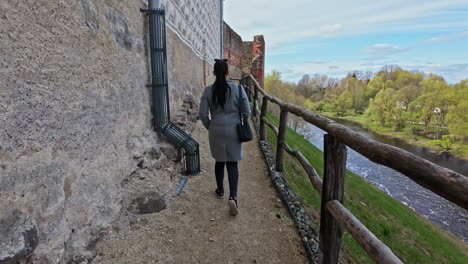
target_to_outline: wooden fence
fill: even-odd
[[[400,172],[425,188],[468,210],[468,178],[454,171],[441,167],[401,149],[369,139],[360,135],[352,130],[327,118],[309,111],[304,108],[288,103],[267,94],[250,74],[240,81],[246,87],[249,97],[253,102],[252,120],[259,123],[259,140],[265,140],[265,125],[269,126],[277,137],[276,166],[275,171],[283,172],[283,155],[284,151],[296,158],[305,170],[315,190],[321,194],[320,229],[319,246],[322,254],[320,263],[338,263],[338,259],[344,227],[363,248],[376,263],[403,263],[400,259],[353,215],[350,211],[343,206],[345,172],[346,168],[347,146],[353,149],[374,162],[387,166]],[[309,123],[327,132],[324,136],[324,173],[322,182],[315,170],[300,151],[292,149],[285,141],[288,113],[292,113]],[[281,107],[279,129],[266,119],[269,101]],[[261,111],[258,110],[259,100],[259,92],[262,96],[261,105]]]

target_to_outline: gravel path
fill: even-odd
[[[267,169],[256,140],[243,145],[244,160],[240,162],[239,195],[240,214],[235,217],[229,215],[226,197],[222,200],[215,197],[214,162],[209,151],[207,131],[198,123],[192,135],[200,143],[202,174],[191,178],[188,182],[181,196],[171,198],[165,210],[155,214],[141,215],[126,228],[119,228],[99,242],[97,246],[97,256],[93,263],[260,263],[308,263],[303,246],[292,221],[287,214],[269,180]],[[229,189],[225,175],[225,190]]]

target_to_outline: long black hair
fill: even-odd
[[[220,105],[223,109],[230,92],[230,88],[226,80],[226,75],[228,71],[228,65],[226,59],[215,59],[214,72],[216,76],[216,79],[213,86],[212,101],[215,106]]]

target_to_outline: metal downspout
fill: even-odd
[[[183,149],[185,162],[185,173],[189,175],[194,175],[200,173],[200,167],[199,146],[197,142],[175,124],[170,121],[170,116],[169,93],[168,86],[166,36],[165,15],[164,9],[159,8],[160,0],[149,0],[149,9],[145,10],[141,10],[149,15],[149,22],[151,58],[151,72],[152,76],[151,81],[153,105],[154,129],[166,136],[170,142],[178,148]]]
[[[149,0],[149,9],[156,9],[160,8],[160,0]]]
[[[220,0],[220,59],[223,59],[223,34],[224,36],[223,30],[223,14],[224,10],[223,9],[223,4],[224,0]]]

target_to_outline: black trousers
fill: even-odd
[[[234,197],[237,198],[238,176],[238,162],[226,161],[228,162],[216,162],[215,167],[215,174],[216,178],[217,188],[224,191],[223,183],[224,177],[224,167],[226,166],[228,174],[229,187],[230,193],[230,197]]]

